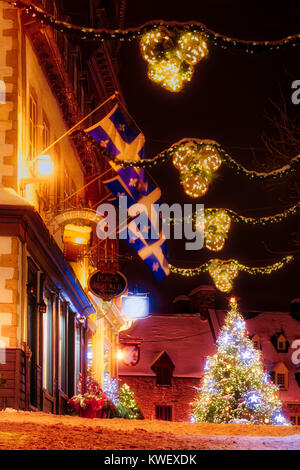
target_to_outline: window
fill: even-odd
[[[37,151],[36,149],[37,147],[37,104],[35,100],[32,95],[30,95],[29,100],[29,160],[31,161],[35,159]]]
[[[52,302],[50,298],[46,298],[46,312],[43,316],[43,386],[51,395],[53,390],[53,382],[52,378],[53,374],[53,363],[52,359],[53,343],[53,330],[52,332],[53,325],[53,321]]]
[[[286,349],[286,339],[282,334],[278,337],[277,342],[277,347],[278,351],[285,351]]]
[[[170,406],[156,406],[156,419],[161,420],[172,421],[172,407]]]
[[[63,303],[61,306],[59,321],[59,359],[60,381],[60,387],[63,392],[66,392],[66,324],[67,304]]]
[[[279,386],[280,390],[288,390],[288,374],[289,372],[287,368],[283,362],[279,364],[278,365],[274,372],[275,384]]]
[[[255,334],[252,339],[253,345],[255,349],[259,349],[261,348],[261,344],[259,335]]]
[[[277,376],[277,384],[279,387],[284,389],[285,387],[285,374],[283,373],[278,373]]]
[[[165,385],[170,386],[171,384],[171,371],[169,367],[167,366],[158,366],[156,369],[156,384],[159,385]]]
[[[75,379],[76,389],[78,393],[78,386],[79,378],[81,370],[81,331],[80,327],[76,324],[75,349]]]
[[[300,415],[293,415],[295,416],[290,416],[290,421],[292,425],[295,425],[300,426]]]

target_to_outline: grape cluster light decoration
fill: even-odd
[[[204,229],[205,245],[209,250],[214,251],[219,251],[223,248],[231,223],[231,219],[225,210],[221,209],[214,211],[210,211],[209,209],[205,211],[205,218]]]
[[[151,80],[172,92],[179,92],[183,87],[185,83],[191,81],[194,71],[194,66],[207,55],[208,50],[202,34],[195,32],[174,30],[169,32],[164,26],[159,28],[150,30],[143,35],[140,41],[140,48],[142,56],[148,63],[148,76]]]
[[[251,267],[243,265],[234,259],[228,260],[212,259],[196,268],[184,268],[176,267],[169,263],[168,267],[172,273],[187,277],[192,277],[208,271],[212,278],[217,289],[225,293],[229,293],[233,287],[233,281],[241,270],[251,275],[265,274],[269,274],[282,268],[295,258],[292,256],[286,256],[274,264],[262,267]]]
[[[176,147],[172,160],[174,166],[179,170],[181,183],[187,195],[196,198],[203,196],[207,192],[209,185],[213,178],[213,173],[218,170],[222,162],[222,160],[219,153],[214,146],[209,144],[205,145],[200,148],[193,142],[186,142]]]

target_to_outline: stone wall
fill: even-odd
[[[120,384],[127,383],[134,392],[138,405],[139,405],[145,419],[155,419],[156,406],[172,406],[172,421],[188,421],[191,413],[191,403],[195,398],[197,391],[192,387],[199,386],[200,379],[192,378],[184,378],[172,377],[172,386],[156,386],[156,376],[119,376]]]
[[[20,31],[18,10],[8,5],[6,2],[0,1],[0,78],[2,87],[0,111],[0,184],[17,189],[17,169],[18,147],[18,91],[19,57],[19,37]]]
[[[0,237],[0,348],[14,348],[18,347],[18,320],[19,292],[19,240],[15,237]],[[5,362],[5,358],[1,358],[1,362]]]

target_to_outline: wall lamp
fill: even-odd
[[[37,177],[29,178],[20,178],[20,191],[24,191],[27,184],[31,184],[36,183],[45,182],[46,178],[52,174],[53,170],[53,162],[51,161],[51,157],[48,155],[39,155],[36,160],[37,168]]]

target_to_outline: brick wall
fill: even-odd
[[[142,376],[119,376],[120,384],[127,383],[134,392],[138,405],[139,405],[145,419],[155,419],[155,412],[157,404],[158,405],[172,406],[172,421],[188,421],[191,411],[191,407],[190,403],[195,399],[196,390],[192,387],[199,386],[200,379],[190,378],[172,378],[172,386],[156,386],[156,377]]]

